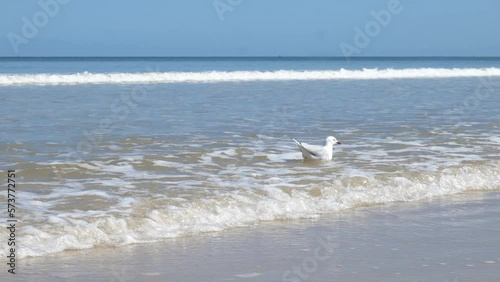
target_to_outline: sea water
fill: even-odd
[[[4,58],[0,60],[0,166],[5,173],[10,169],[16,171],[18,234],[18,257],[39,256],[70,250],[141,243],[153,244],[164,239],[224,230],[235,227],[257,227],[264,221],[312,218],[362,206],[424,199],[459,193],[500,189],[500,58],[371,58],[347,60],[340,58]],[[343,143],[335,147],[332,162],[304,162],[291,137],[307,143],[321,145],[330,134]],[[5,239],[9,231],[2,227],[0,237]],[[0,193],[0,201],[6,205],[6,193]],[[2,212],[0,221],[7,222],[7,213]],[[3,254],[8,245],[0,244]]]

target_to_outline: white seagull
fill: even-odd
[[[298,146],[299,149],[302,153],[303,158],[306,160],[319,160],[328,161],[332,160],[333,150],[333,146],[337,144],[341,144],[336,138],[332,136],[328,136],[325,141],[324,146],[318,146],[306,144],[307,143],[302,143],[293,138],[291,138]]]

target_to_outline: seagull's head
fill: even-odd
[[[332,136],[328,136],[326,139],[326,144],[332,145],[341,144],[341,142],[339,142],[336,138]]]

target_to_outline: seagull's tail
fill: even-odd
[[[295,139],[291,137],[289,138],[294,141],[297,145],[302,146],[302,144],[298,141]]]

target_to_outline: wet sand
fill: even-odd
[[[235,228],[223,232],[166,240],[162,242],[119,247],[102,247],[89,250],[71,251],[44,257],[21,259],[15,280],[3,270],[0,281],[242,281],[451,281],[500,281],[500,192],[488,193],[476,192],[409,203],[400,203],[351,209],[337,214],[328,214],[316,219],[264,222],[255,227]]]

